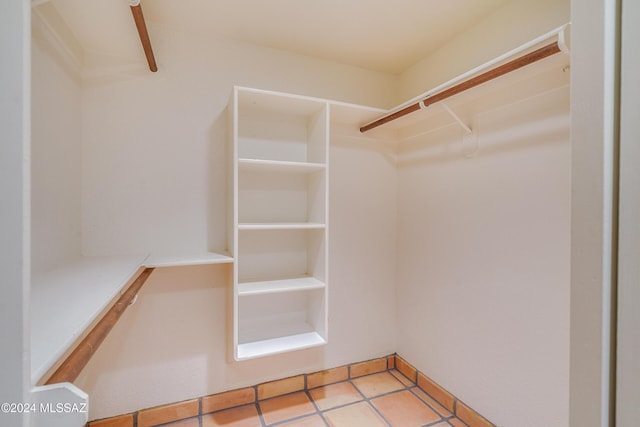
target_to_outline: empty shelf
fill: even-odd
[[[239,344],[237,348],[237,360],[247,359],[297,350],[318,346],[326,344],[326,340],[320,336],[317,332],[309,332],[305,333],[270,339],[258,341]]]
[[[115,256],[113,257],[84,257],[50,271],[34,274],[32,281],[31,300],[31,373],[33,383],[37,382],[63,355],[85,331],[108,305],[117,297],[123,288],[137,272],[144,260],[145,256]]]
[[[199,265],[212,264],[231,263],[234,261],[232,257],[224,253],[204,252],[193,253],[178,255],[158,255],[152,254],[144,263],[145,266],[150,267],[167,267],[178,266]]]
[[[281,223],[240,223],[238,226],[238,230],[284,230],[307,229],[324,229],[326,225],[321,223],[301,222],[283,222]]]
[[[295,162],[291,161],[279,161],[273,160],[251,159],[242,158],[238,160],[238,166],[240,170],[265,171],[277,171],[299,173],[307,173],[325,170],[327,166],[323,163]]]
[[[264,294],[273,293],[284,292],[301,291],[315,289],[320,289],[325,287],[325,283],[313,277],[301,277],[297,278],[266,281],[245,282],[238,284],[238,295],[243,296]]]

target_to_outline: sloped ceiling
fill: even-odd
[[[459,34],[509,0],[141,0],[147,23],[182,31],[195,32],[204,36],[223,36],[247,42],[392,74],[400,73],[458,34]],[[127,0],[51,0],[49,6],[53,5],[84,50],[115,56],[131,58],[142,54]],[[150,25],[150,35],[153,43],[153,25]]]

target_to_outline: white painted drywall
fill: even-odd
[[[638,305],[640,301],[640,262],[640,220],[640,170],[637,166],[640,161],[640,124],[637,119],[640,108],[640,86],[637,77],[640,73],[640,53],[635,45],[640,37],[640,29],[636,24],[640,18],[640,2],[624,2],[622,12],[622,54],[620,162],[619,260],[618,283],[618,345],[617,358],[616,425],[620,427],[633,427],[640,424],[640,369],[637,356],[640,352],[640,309]]]
[[[0,300],[0,372],[0,403],[21,403],[29,401],[29,360],[28,315],[29,273],[29,208],[28,197],[29,175],[29,123],[30,117],[29,72],[30,64],[29,51],[30,39],[29,10],[28,3],[20,0],[10,0],[0,3],[0,95],[0,195],[0,286],[2,293]],[[21,413],[6,413],[2,411],[0,415],[0,424],[8,426],[28,426],[29,416]]]
[[[398,235],[398,352],[462,400],[500,426],[537,427],[541,425],[563,427],[568,424],[569,334],[570,191],[569,96],[567,88],[475,117],[481,152],[477,157],[466,158],[461,150],[472,151],[472,147],[462,145],[462,130],[451,126],[400,145]],[[547,1],[539,2],[515,1],[509,3],[401,75],[403,97],[409,98],[569,21],[569,1]]]
[[[196,36],[154,28],[154,48],[160,64],[157,75],[146,71],[117,81],[89,83],[83,92],[82,138],[83,142],[82,222],[83,248],[86,255],[108,255],[117,253],[178,252],[225,248],[225,171],[223,165],[226,129],[226,103],[234,84],[368,104],[376,106],[388,104],[395,89],[395,79],[391,76],[228,40],[212,38],[205,40]]]
[[[81,226],[80,222],[81,192],[81,137],[80,133],[81,105],[81,87],[74,77],[69,74],[41,29],[41,24],[36,22],[34,28],[34,36],[31,48],[32,64],[32,140],[31,175],[32,187],[31,197],[32,205],[32,271],[47,271],[81,255]]]
[[[478,66],[570,21],[569,0],[515,0],[506,3],[494,12],[448,42],[400,75],[400,87],[398,103],[412,98],[465,72]]]
[[[397,293],[398,309],[398,353],[455,395],[499,426],[538,427],[564,427],[568,423],[570,166],[569,123],[569,95],[566,87],[514,105],[508,105],[476,117],[475,124],[480,150],[476,157],[466,158],[471,147],[462,145],[462,130],[452,125],[402,145],[399,156],[398,269]]]
[[[196,36],[154,28],[154,47],[161,70],[86,82],[82,97],[82,158],[83,248],[87,254],[104,254],[153,250],[172,252],[224,248],[225,236],[226,104],[234,84],[376,105],[389,104],[396,80],[391,76],[221,39],[202,40]],[[395,278],[396,172],[392,146],[334,134],[330,163],[330,217],[329,344],[323,347],[244,362],[228,362],[225,266],[191,267],[156,270],[133,307],[124,316],[75,384],[90,394],[90,419],[100,418],[301,373],[310,372],[394,353],[395,349]]]
[[[609,368],[610,356],[609,341],[611,337],[610,331],[613,239],[615,101],[616,1],[612,0],[571,1],[573,19],[572,34],[571,106],[572,116],[572,145],[571,292],[571,318],[570,427],[610,426]]]

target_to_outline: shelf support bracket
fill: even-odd
[[[460,126],[465,132],[467,134],[472,134],[473,132],[471,128],[444,102],[440,102],[440,103],[443,107]]]

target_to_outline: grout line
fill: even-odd
[[[373,409],[377,413],[382,417],[383,421],[392,427],[390,423],[383,417],[371,403],[369,398],[366,397],[351,380],[348,380],[339,382],[340,383],[349,382],[352,386],[357,392],[361,396],[361,400],[356,401],[343,404],[339,405],[323,410],[318,410],[321,416],[327,425],[327,422],[324,416],[325,413],[340,409],[346,408],[346,407],[361,403],[365,403]],[[390,394],[395,392],[389,392],[384,395]],[[379,396],[375,396],[372,398],[381,397]],[[375,375],[373,374],[369,374],[365,376],[371,375]],[[361,376],[357,378],[362,378]]]
[[[319,407],[316,402],[313,398],[310,393],[310,390],[305,387],[304,391],[313,406],[315,410],[316,411],[312,414],[306,414],[300,417],[312,416],[311,415],[317,414],[325,425],[325,426],[330,427],[324,417],[322,411]],[[286,421],[290,421],[294,419],[290,419],[283,421],[283,423]],[[338,383],[331,383],[333,384],[329,384],[329,385],[336,384]],[[345,381],[342,381],[339,383],[343,382],[347,382]],[[320,387],[315,387],[317,388],[315,389],[320,388]],[[325,387],[326,386],[321,386],[321,387]]]
[[[363,398],[367,405],[377,413],[381,418],[388,426],[393,427],[391,423],[378,409],[372,402],[371,400],[377,398],[386,396],[406,390],[408,388],[402,383],[396,379],[402,386],[404,388],[375,396],[370,398],[364,395],[364,394],[351,380],[349,381],[352,385],[360,394]],[[370,374],[366,376],[374,375],[375,374]],[[343,406],[348,406],[347,404]]]
[[[322,410],[318,413],[322,414],[333,411],[338,409],[342,409],[346,407],[360,403],[369,403],[365,399],[343,404],[333,407]]]
[[[321,413],[319,414],[322,421],[325,425],[327,427],[331,427],[328,422],[324,416],[324,415],[325,414]]]
[[[365,402],[388,424],[393,427],[391,423],[384,416],[372,402],[372,400],[380,398],[405,391],[407,391],[417,398],[420,402],[433,411],[439,418],[439,419],[433,422],[426,424],[422,427],[434,426],[442,422],[447,422],[448,418],[433,408],[426,402],[425,402],[413,392],[413,389],[418,388],[417,384],[412,381],[396,368],[394,368],[398,373],[408,380],[411,384],[410,386],[404,385],[399,379],[394,377],[402,386],[402,389],[395,390],[368,398],[361,392],[355,384],[351,383],[363,397]],[[343,405],[344,407],[349,405]]]
[[[443,415],[435,408],[429,403],[423,400],[423,399],[413,390],[418,389],[420,390],[428,396],[431,397],[430,395],[422,390],[417,386],[415,386],[408,390],[415,396],[423,403],[427,406],[437,414],[441,416],[441,418],[445,419],[449,418],[447,416]],[[451,412],[446,408],[444,408],[441,404],[440,406],[448,412]]]
[[[309,390],[308,389],[304,391],[306,395],[315,409],[315,413],[320,414],[321,412],[320,408],[319,407],[311,395]]]
[[[428,408],[435,412],[441,419],[435,422],[421,426],[426,427],[434,426],[443,421],[452,426],[450,420],[455,419],[459,420],[457,416],[459,399],[453,394],[453,412],[449,410],[430,394],[418,386],[417,381],[420,372],[396,353],[384,357],[386,361],[386,370],[374,372],[352,378],[352,369],[353,365],[374,361],[383,358],[380,357],[361,362],[353,363],[330,369],[347,368],[347,379],[317,386],[313,390],[324,387],[348,382],[354,387],[362,399],[358,401],[352,402],[321,410],[317,404],[311,396],[308,381],[308,373],[303,374],[303,389],[265,399],[259,399],[258,390],[260,383],[250,387],[253,391],[253,402],[240,404],[212,412],[215,413],[253,404],[257,412],[262,427],[269,427],[265,420],[260,406],[260,402],[297,393],[304,392],[314,407],[315,412],[284,420],[271,424],[273,426],[318,414],[325,425],[330,426],[324,415],[327,412],[364,402],[372,408],[388,426],[392,425],[373,404],[372,400],[404,391],[408,391]],[[402,388],[371,397],[366,397],[353,381],[358,379],[380,374],[386,372],[401,384]],[[432,399],[446,411],[452,413],[451,417],[444,416],[429,403],[425,401],[415,392],[417,388]],[[415,370],[415,382],[398,369],[398,359]],[[198,415],[199,427],[203,426],[203,397],[198,397]],[[140,411],[132,412],[133,427],[138,427],[138,416]],[[411,385],[406,385],[401,378],[405,379]],[[390,366],[390,360],[393,360],[393,367]],[[92,423],[87,423],[88,427]],[[227,392],[215,393],[220,394]]]
[[[315,415],[319,415],[322,417],[318,406],[309,393],[309,390],[306,389],[301,392],[305,393],[310,402],[314,408],[314,412],[310,413],[307,413],[293,417],[281,420],[268,425],[269,426],[278,426],[288,422],[295,421],[311,416]],[[300,393],[301,391],[290,393],[288,395],[296,393]],[[265,421],[265,425],[267,425],[266,423]]]
[[[367,399],[366,401],[369,406],[374,410],[374,412],[378,414],[381,418],[388,426],[393,427],[392,423],[388,420],[387,419],[380,411],[371,401],[371,399]],[[382,395],[380,396],[376,396],[375,398],[381,397]]]
[[[307,417],[312,416],[317,414],[315,413],[310,413],[306,414],[300,415],[274,422],[275,423],[269,424],[265,424],[266,427],[275,427],[280,426],[286,423],[289,423],[293,421],[298,421]]]
[[[193,417],[185,418],[172,421],[165,423],[154,425],[151,427],[169,427],[177,423],[196,418],[198,421],[199,426],[201,426],[202,421],[200,416],[195,416]]]
[[[393,371],[395,372],[404,378],[408,381],[412,383],[412,386],[417,386],[417,381],[414,381],[409,378],[400,371],[395,368],[394,369],[390,369],[389,371]],[[399,378],[398,380],[400,380]]]
[[[311,389],[305,390],[308,391],[317,390],[317,389],[334,385],[350,382],[352,380],[347,379],[345,380],[343,380],[320,386],[315,387]]]
[[[253,404],[256,409],[262,427],[266,427],[267,425],[264,419],[263,413],[258,401],[256,400]]]

